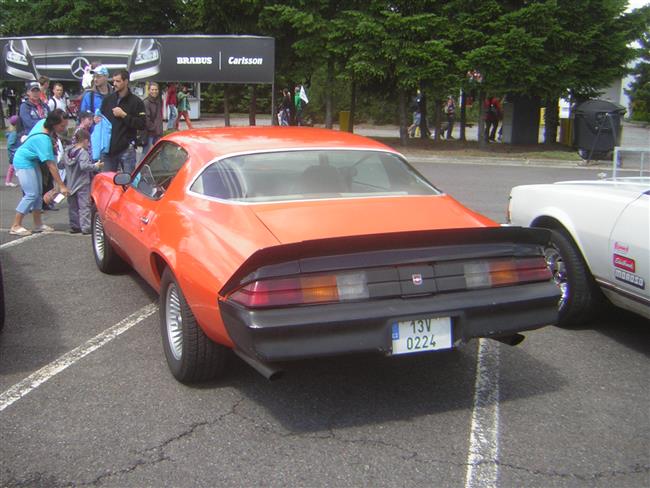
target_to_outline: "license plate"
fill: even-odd
[[[450,349],[452,345],[451,320],[449,317],[439,317],[435,318],[424,318],[397,322],[392,325],[392,354],[406,354],[427,351],[446,349]]]

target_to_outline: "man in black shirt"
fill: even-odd
[[[135,145],[138,130],[144,130],[146,126],[146,119],[143,101],[129,90],[129,71],[121,70],[112,76],[114,92],[103,99],[101,108],[101,112],[112,124],[110,148],[108,153],[101,156],[104,164],[104,171],[117,171],[120,166],[124,172],[132,173],[136,163],[136,149]]]

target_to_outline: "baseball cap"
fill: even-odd
[[[36,81],[34,82],[30,82],[27,86],[27,90],[30,91],[37,89],[40,91],[41,88],[39,83]]]
[[[101,65],[99,66],[97,66],[94,70],[90,71],[94,74],[108,77],[109,75],[109,71],[105,66]]]

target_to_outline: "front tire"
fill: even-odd
[[[562,295],[558,304],[559,314],[558,326],[565,327],[580,325],[592,320],[597,311],[602,300],[602,296],[580,252],[569,236],[564,231],[551,230],[551,245],[545,249],[545,255],[546,261],[553,274],[553,279],[561,289]]]
[[[112,274],[122,271],[126,268],[126,264],[119,255],[117,255],[105,233],[102,218],[93,206],[91,217],[91,234],[92,238],[93,252],[97,266],[103,273]]]
[[[162,276],[160,299],[160,325],[164,352],[171,373],[179,382],[187,384],[205,381],[218,377],[223,371],[228,351],[226,347],[215,343],[207,337],[198,324],[180,288],[171,271],[167,267]]]

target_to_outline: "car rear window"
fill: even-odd
[[[399,156],[387,152],[352,150],[303,150],[299,151],[284,151],[233,156],[213,163],[206,168],[193,183],[190,190],[200,194],[221,199],[254,202],[267,201],[402,195],[436,195],[440,192]]]

